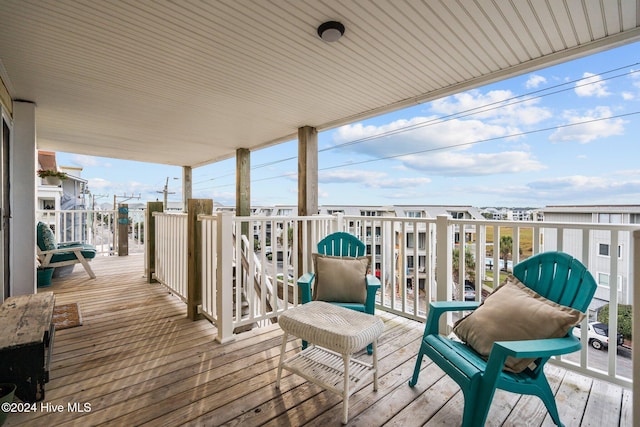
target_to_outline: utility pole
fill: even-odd
[[[113,200],[114,212],[117,208],[117,199],[122,199],[121,202],[123,202],[132,199],[136,199],[141,200],[141,196],[140,192],[136,197],[133,193],[129,196],[127,196],[125,192],[122,196],[117,196],[115,193],[114,196]]]
[[[95,203],[96,199],[108,197],[110,196],[107,194],[103,195],[99,194],[92,194],[92,205],[91,210],[95,211]]]
[[[162,191],[157,191],[157,193],[163,193],[164,207],[164,209],[165,213],[168,209],[168,204],[167,206],[168,200],[168,194],[175,194],[175,192],[169,192],[168,189],[168,185],[169,177],[167,177],[166,180],[164,188]],[[173,179],[179,179],[174,177]]]

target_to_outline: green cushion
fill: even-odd
[[[37,243],[39,248],[44,251],[49,250],[53,250],[57,248],[55,236],[53,232],[50,227],[46,224],[42,222],[38,222],[37,227]]]

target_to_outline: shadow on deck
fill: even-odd
[[[186,319],[186,306],[159,284],[146,284],[142,256],[133,256],[100,258],[92,262],[98,279],[90,280],[81,268],[66,278],[56,279],[48,290],[55,291],[57,304],[79,302],[83,318],[83,326],[56,332],[50,382],[43,402],[38,402],[34,412],[9,414],[6,425],[93,425],[134,426],[220,425],[321,426],[341,425],[341,398],[285,371],[279,391],[274,386],[282,334],[277,324],[240,334],[233,342],[223,345],[214,342],[215,327],[206,320],[192,322]],[[423,329],[423,324],[378,311],[386,325],[379,343],[379,389],[375,393],[369,384],[350,398],[349,425],[375,426],[460,425],[463,399],[457,385],[426,359],[418,385],[413,389],[408,386]],[[568,426],[592,425],[631,426],[631,391],[555,367],[548,366],[548,376],[556,390],[561,419]],[[539,399],[498,391],[489,414],[487,425],[553,425]],[[286,348],[290,354],[300,350],[300,340],[291,340]],[[357,356],[365,360],[370,357],[362,352]]]

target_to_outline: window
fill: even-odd
[[[601,223],[605,223],[618,224],[622,223],[622,214],[618,214],[600,213],[602,214],[598,214],[598,222]]]
[[[406,236],[407,244],[407,248],[414,248],[414,234],[412,233],[407,233]]]
[[[418,245],[419,249],[425,249],[426,245],[426,233],[424,232],[420,232],[418,235]]]
[[[426,257],[424,256],[419,256],[418,259],[418,264],[419,272],[425,272],[426,268]]]
[[[598,254],[602,256],[610,256],[610,245],[608,244],[600,243],[599,245]],[[618,245],[618,249],[617,254],[618,258],[621,258],[622,253],[622,249],[620,245]]]
[[[407,211],[406,213],[406,217],[413,218],[421,218],[422,216],[422,212],[420,211]]]
[[[598,273],[598,285],[606,287],[609,287],[609,275],[604,273]]]
[[[414,257],[412,256],[407,256],[407,268],[409,269],[413,269],[414,267]]]
[[[605,273],[598,273],[597,276],[597,282],[598,286],[609,288],[610,284],[610,275]],[[622,276],[618,274],[617,281],[617,288],[619,292],[622,286]]]
[[[601,244],[603,243],[599,244],[599,255],[605,256],[609,256],[609,244]]]

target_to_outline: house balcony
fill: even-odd
[[[88,280],[81,270],[52,284],[58,303],[79,302],[85,323],[82,327],[60,331],[56,336],[51,376],[45,401],[57,404],[90,403],[91,413],[51,414],[63,423],[123,425],[238,424],[296,425],[330,423],[341,418],[339,399],[294,376],[287,376],[280,393],[273,386],[281,336],[276,317],[299,302],[295,278],[311,268],[311,254],[316,242],[331,232],[342,230],[355,219],[343,215],[303,217],[237,217],[225,212],[198,216],[191,231],[187,214],[154,213],[154,226],[144,222],[145,242],[153,243],[153,252],[145,244],[145,255],[97,257],[92,263],[98,279]],[[466,270],[465,251],[461,251],[456,277],[481,277],[483,292],[476,292],[477,301],[501,282],[503,273],[484,269],[488,259],[499,265],[500,255],[493,245],[507,229],[513,238],[514,264],[532,254],[548,250],[563,250],[581,259],[593,273],[604,274],[600,257],[591,248],[607,235],[610,246],[625,248],[618,259],[607,259],[607,275],[622,277],[617,288],[607,289],[611,309],[610,332],[616,333],[618,303],[626,303],[633,285],[637,225],[564,224],[457,220],[442,216],[436,219],[358,218],[364,227],[380,227],[381,290],[377,300],[377,313],[387,325],[380,342],[381,386],[376,394],[366,386],[350,400],[350,422],[371,425],[440,423],[460,425],[463,398],[457,386],[427,359],[422,363],[426,373],[413,391],[407,386],[422,334],[429,301],[463,299],[463,288],[453,283],[454,230],[475,230],[467,249],[476,258],[473,271]],[[551,360],[547,368],[558,401],[561,418],[567,426],[612,419],[613,425],[631,425],[632,387],[631,349],[596,350],[589,347],[585,337],[582,351]],[[488,415],[490,425],[513,425],[550,423],[540,400],[499,392]],[[424,272],[406,268],[407,256],[418,256],[418,249],[397,246],[397,235],[417,221],[427,231]],[[9,425],[30,424],[44,414],[10,414]],[[267,255],[266,247],[282,249],[282,258]],[[292,340],[287,348],[291,353],[300,350],[300,341]],[[443,326],[449,330],[458,313],[451,315]],[[243,236],[241,230],[258,230],[254,236]],[[448,272],[436,282],[436,271]]]
[[[80,268],[66,278],[54,279],[52,286],[41,291],[54,291],[57,304],[79,303],[83,326],[56,332],[50,382],[46,384],[45,400],[37,403],[35,411],[9,414],[6,426],[61,425],[168,425],[268,425],[339,425],[342,408],[340,398],[294,375],[283,376],[280,391],[274,386],[282,334],[276,323],[241,333],[225,344],[217,342],[218,328],[207,320],[191,321],[186,317],[187,306],[164,286],[146,280],[143,255],[137,254],[126,257],[98,257],[92,262],[97,279],[89,280]],[[369,384],[350,398],[349,425],[460,425],[463,401],[461,392],[455,383],[425,357],[420,381],[414,389],[406,385],[413,369],[423,330],[423,323],[378,308],[377,313],[385,322],[385,330],[379,341],[379,387],[376,393]],[[556,393],[561,418],[568,427],[593,424],[631,426],[631,391],[624,387],[554,365],[547,365],[547,374]],[[551,425],[543,404],[538,398],[507,393],[499,390],[490,409],[487,425]],[[300,340],[291,339],[286,350],[292,354],[300,350]],[[367,360],[366,351],[357,356]]]

